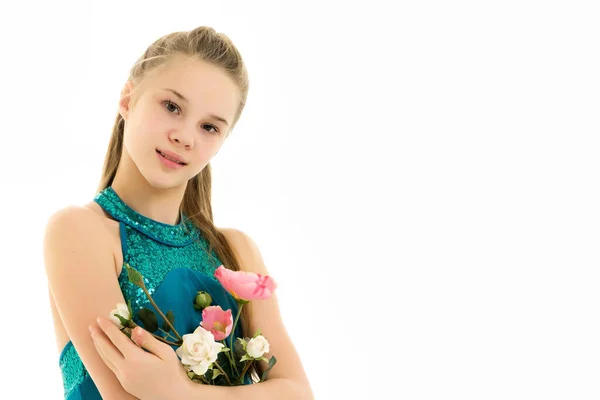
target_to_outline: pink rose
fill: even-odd
[[[212,333],[216,341],[224,340],[231,332],[233,324],[232,311],[230,310],[225,311],[219,306],[208,306],[202,312],[202,320],[200,324],[204,329]]]
[[[260,274],[242,271],[232,271],[220,265],[215,272],[215,276],[221,284],[235,299],[248,301],[260,299],[268,299],[277,286],[275,281],[269,276],[265,276]]]

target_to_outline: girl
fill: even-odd
[[[131,341],[107,317],[117,304],[131,302],[134,321],[139,324],[138,311],[144,307],[152,309],[142,291],[128,281],[125,263],[144,274],[146,286],[163,311],[174,310],[175,330],[190,334],[198,325],[198,313],[191,306],[197,290],[210,291],[215,303],[237,314],[237,307],[231,296],[215,283],[214,272],[221,263],[227,268],[269,275],[259,251],[251,238],[240,230],[214,227],[211,205],[211,176],[210,161],[219,150],[240,118],[248,93],[248,77],[242,58],[228,37],[209,27],[199,27],[189,32],[175,32],[154,41],[134,65],[121,93],[117,115],[105,160],[99,191],[91,202],[80,207],[70,206],[56,212],[48,221],[44,238],[44,256],[64,388],[65,399],[280,399],[284,398],[309,399],[313,397],[303,366],[282,322],[276,296],[251,302],[244,307],[234,337],[250,336],[259,329],[270,342],[270,354],[276,354],[278,361],[264,382],[232,387],[197,384],[189,379],[173,347],[156,339],[148,331],[134,332]],[[254,379],[244,383],[253,383],[264,366],[255,362]]]

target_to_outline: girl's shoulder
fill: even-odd
[[[54,212],[49,218],[46,225],[45,234],[48,235],[54,232],[60,232],[60,236],[67,237],[72,237],[72,235],[90,237],[94,239],[98,245],[108,245],[112,250],[114,255],[120,255],[120,249],[119,223],[111,218],[98,204],[93,201],[82,205],[68,205]]]
[[[269,275],[261,252],[255,240],[247,233],[241,230],[234,228],[225,228],[217,228],[220,233],[224,235],[240,265],[241,271],[257,273],[264,275]]]

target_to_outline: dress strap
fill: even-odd
[[[129,261],[128,250],[127,239],[126,226],[124,222],[120,221],[119,222],[121,247],[122,251],[123,258],[123,262],[127,262]]]

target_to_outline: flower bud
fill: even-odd
[[[130,321],[131,321],[131,317],[129,309],[127,304],[123,303],[117,303],[117,308],[111,311],[108,317],[109,320],[120,329],[122,329],[126,326],[128,326]]]
[[[194,303],[194,308],[197,310],[202,310],[207,307],[212,303],[212,297],[209,293],[202,291],[198,291]]]

